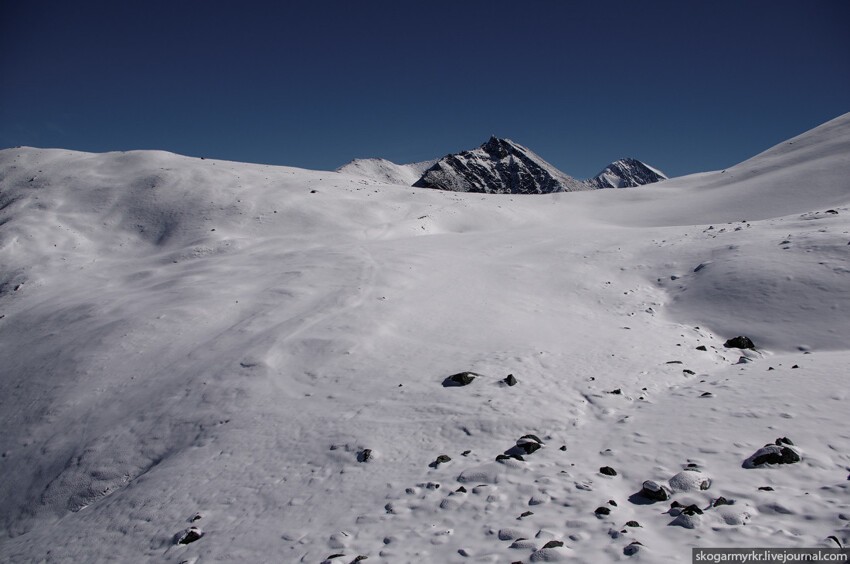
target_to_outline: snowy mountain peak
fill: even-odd
[[[481,145],[481,149],[482,149],[489,154],[499,159],[504,158],[514,153],[522,151],[527,149],[507,139],[502,139],[492,135],[487,142]]]
[[[620,188],[635,187],[660,181],[668,178],[663,172],[633,158],[624,158],[613,162],[587,182],[594,188]]]
[[[512,141],[492,136],[489,140],[476,149],[448,155],[439,160],[430,168],[412,186],[466,192],[534,194],[580,190],[590,188],[581,182],[565,174],[527,148]]]

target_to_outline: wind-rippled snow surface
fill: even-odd
[[[637,188],[531,196],[455,193],[384,184],[352,175],[189,158],[156,151],[94,154],[24,148],[0,151],[0,560],[11,562],[355,562],[398,562],[686,561],[693,547],[833,547],[850,542],[850,433],[846,424],[850,394],[850,115],[845,115],[732,168]],[[775,439],[790,438],[800,462],[745,468],[744,462]],[[639,494],[646,479],[669,491],[670,499],[653,503]],[[467,386],[442,386],[448,376],[468,370],[478,375]],[[740,334],[754,340],[755,351],[724,347],[725,341]],[[699,506],[703,514],[679,515],[672,502]]]

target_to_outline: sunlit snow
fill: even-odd
[[[847,427],[850,344],[850,113],[733,167],[632,189],[529,195],[455,193],[377,182],[367,176],[191,158],[155,151],[96,154],[26,148],[0,150],[0,561],[13,562],[352,562],[362,556],[372,562],[690,561],[691,547],[828,546],[850,542],[850,432]],[[743,463],[761,448],[784,436],[792,440],[801,462],[745,468]],[[647,479],[670,491],[671,500],[650,503],[638,494]],[[443,386],[445,378],[467,370],[479,375],[467,386]],[[703,515],[678,515],[670,501],[699,505]],[[739,334],[754,340],[755,350],[724,347]],[[721,496],[734,503],[711,507]]]

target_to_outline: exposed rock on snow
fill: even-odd
[[[465,386],[471,384],[476,377],[481,375],[473,372],[462,372],[460,373],[454,374],[446,378],[443,382],[443,387],[452,387]]]
[[[644,545],[638,541],[633,541],[623,549],[623,553],[627,556],[631,556],[635,555],[639,553],[643,550]]]
[[[755,349],[755,345],[748,337],[744,336],[738,336],[727,340],[724,344],[725,349],[726,348],[751,349]]]
[[[203,531],[198,527],[193,526],[187,529],[181,533],[177,535],[176,542],[178,544],[183,545],[192,543],[198,540],[204,536]]]
[[[638,494],[639,496],[651,501],[667,501],[670,497],[670,493],[667,488],[653,481],[648,480],[643,482],[641,490]]]
[[[772,465],[777,464],[792,464],[802,461],[799,452],[791,446],[777,438],[776,444],[768,444],[758,450],[742,463],[744,468],[757,468],[768,464]]]

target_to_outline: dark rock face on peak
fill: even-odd
[[[424,172],[422,176],[413,186],[463,192],[521,194],[539,194],[590,189],[588,185],[565,174],[528,149],[509,140],[493,137],[476,149],[445,156]]]
[[[593,188],[621,188],[634,187],[652,183],[667,179],[663,172],[653,168],[638,160],[631,158],[624,158],[612,163],[588,182]]]

